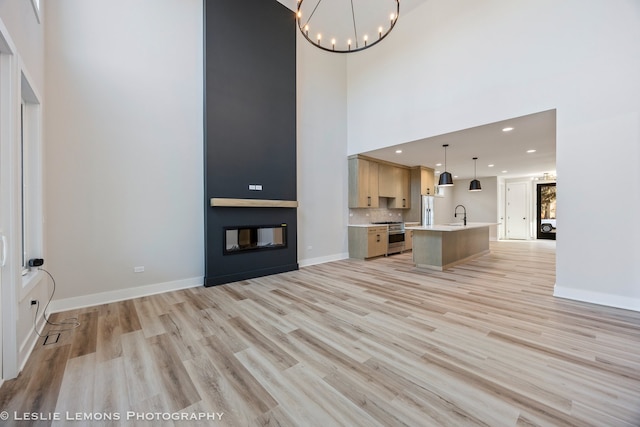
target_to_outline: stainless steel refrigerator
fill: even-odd
[[[431,195],[422,195],[421,212],[421,225],[426,226],[435,225],[435,212],[438,206],[440,197],[438,197]]]

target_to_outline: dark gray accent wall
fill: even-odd
[[[205,286],[297,269],[297,233],[296,208],[210,208],[209,201],[211,197],[250,199],[296,200],[296,26],[294,13],[275,0],[204,0],[205,20],[205,212]],[[223,255],[223,226],[280,224],[288,223],[288,248],[254,253]],[[262,185],[262,191],[249,190],[249,185]]]

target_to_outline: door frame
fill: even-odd
[[[19,117],[15,112],[19,111],[20,93],[20,74],[16,49],[2,20],[0,18],[0,200],[0,228],[6,237],[7,243],[6,263],[0,270],[2,277],[0,284],[0,333],[1,349],[0,364],[1,368],[0,377],[4,380],[15,378],[19,373],[17,325],[17,289],[21,273],[15,265],[21,250],[16,237],[19,227],[19,216],[16,211],[19,194],[15,190],[18,179],[16,144],[19,127]]]

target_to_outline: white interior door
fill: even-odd
[[[527,187],[528,184],[524,182],[519,182],[515,183],[507,183],[506,200],[506,235],[507,239],[514,239],[525,240],[529,238],[528,227],[529,222],[528,218]]]

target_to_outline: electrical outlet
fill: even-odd
[[[30,303],[31,306],[39,304],[37,303],[39,302],[35,299],[32,299],[31,298]]]

